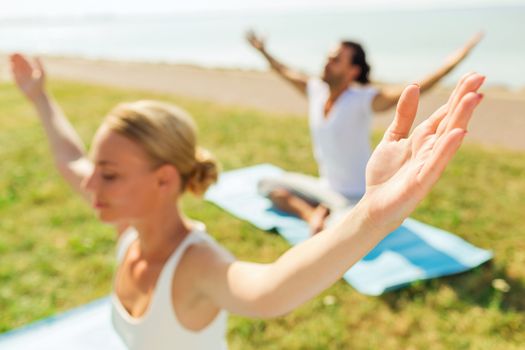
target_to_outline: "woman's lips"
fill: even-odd
[[[93,203],[93,207],[96,209],[100,209],[104,208],[108,206],[107,204],[102,202],[97,201]]]

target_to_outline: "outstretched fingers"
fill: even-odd
[[[437,135],[439,136],[446,132],[451,130],[451,124],[452,116],[454,116],[463,98],[468,94],[472,92],[476,92],[480,88],[484,81],[485,77],[477,73],[469,73],[462,78],[456,87],[451,95],[449,100],[447,104],[448,106],[447,116],[443,119],[439,126],[437,130]]]
[[[467,79],[475,74],[478,74],[475,72],[471,72],[464,74],[460,79],[454,88],[447,102],[448,105],[450,105],[457,94],[460,87],[464,84]]]
[[[251,29],[246,32],[246,38],[249,43],[255,48],[260,49],[264,44],[264,39],[261,37],[257,35],[257,33]]]
[[[429,158],[427,159],[417,175],[417,182],[428,192],[437,181],[459,148],[467,132],[462,129],[455,129],[443,136],[442,142],[436,144],[435,148]]]
[[[38,71],[38,73],[41,78],[45,78],[45,70],[42,62],[40,58],[41,57],[36,57],[35,60],[35,65]]]
[[[449,106],[449,113],[454,113],[463,97],[470,92],[475,92],[480,88],[484,81],[485,77],[477,73],[473,73],[475,74],[470,75],[463,81],[461,85],[459,85],[456,94],[451,96],[452,100]]]
[[[383,139],[387,141],[399,141],[399,140],[407,137],[413,124],[417,112],[420,92],[419,85],[413,84],[405,88],[401,95],[397,105],[395,117],[385,133]]]
[[[25,57],[20,54],[16,53],[10,56],[11,68],[12,72],[16,75],[14,76],[23,75],[31,75],[32,69],[31,65],[30,64]]]
[[[440,136],[433,151],[420,170],[417,176],[418,182],[429,189],[438,179],[458,149],[466,133],[467,126],[472,116],[474,110],[478,106],[482,99],[481,95],[476,93],[471,92],[465,96],[460,102],[454,114],[450,115],[450,126],[444,134]]]
[[[469,123],[471,119],[473,111],[481,101],[484,95],[476,92],[469,92],[462,98],[453,114],[450,114],[448,122],[446,128],[445,133],[447,133],[454,129],[462,129],[466,131]]]
[[[431,133],[435,133],[438,127],[447,114],[448,107],[445,103],[445,105],[443,105],[434,112],[425,122],[428,126],[429,130]]]
[[[30,61],[23,55],[17,53],[10,55],[10,59],[12,75],[18,87],[25,96],[31,100],[34,100],[43,91],[45,80],[45,72],[41,61],[37,59]]]

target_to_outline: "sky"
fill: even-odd
[[[134,14],[195,12],[206,11],[264,10],[277,11],[295,9],[376,8],[386,8],[459,7],[501,5],[525,5],[525,0],[194,0],[190,1],[174,0],[91,0],[87,1],[73,0],[0,0],[0,18],[11,17],[66,15],[122,14]]]

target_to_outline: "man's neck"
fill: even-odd
[[[327,119],[337,99],[342,95],[344,91],[346,91],[349,85],[350,84],[341,84],[340,86],[334,87],[330,86],[330,94],[326,102],[325,101],[324,111],[324,115],[325,119]]]
[[[345,82],[347,83],[344,83],[332,86],[329,86],[330,92],[330,94],[328,100],[332,103],[334,103],[337,99],[343,92],[347,90],[350,85],[350,82]]]

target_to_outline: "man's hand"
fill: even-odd
[[[479,42],[484,38],[484,32],[478,32],[467,41],[464,46],[460,48],[451,54],[445,61],[452,65],[456,65],[467,57],[467,55],[471,52],[473,48],[477,46]]]
[[[258,37],[254,31],[251,30],[247,32],[246,37],[247,40],[250,44],[253,47],[257,50],[260,51],[264,51],[264,40],[260,37]]]

